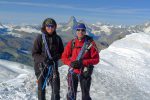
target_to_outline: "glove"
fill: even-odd
[[[82,65],[81,61],[76,60],[76,61],[71,62],[71,67],[73,67],[75,69],[80,69]]]

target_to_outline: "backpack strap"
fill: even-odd
[[[87,43],[86,41],[87,44],[85,52],[88,52],[90,49],[91,48],[93,39],[90,37],[86,35],[86,37]],[[75,39],[77,38],[75,38],[71,40],[71,53],[72,55],[72,51],[75,47]],[[83,48],[81,47],[76,47],[79,48]]]
[[[74,49],[75,45],[75,39],[72,39],[71,44],[71,51]]]
[[[56,40],[57,47],[61,46],[60,45],[60,39],[58,35],[56,35],[54,39],[55,40]]]
[[[72,52],[73,48],[74,50],[75,44],[75,38],[71,40],[71,46],[70,50],[71,48],[71,53],[70,58],[72,54]]]
[[[60,44],[59,42],[60,42],[58,37],[56,37],[57,43],[58,48]]]

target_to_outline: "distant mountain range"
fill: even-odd
[[[4,59],[12,61],[18,62],[29,65],[33,65],[33,60],[31,56],[31,51],[33,44],[34,39],[35,39],[38,34],[41,34],[40,27],[41,29],[41,25],[18,25],[4,24],[4,25],[0,23],[0,59]],[[59,23],[57,28],[57,32],[62,38],[65,45],[69,40],[70,40],[75,37],[75,32],[74,28],[78,22],[82,22],[86,24],[87,29],[87,34],[93,37],[95,40],[100,51],[101,50],[107,48],[110,44],[117,40],[122,38],[129,34],[133,33],[137,33],[142,32],[149,33],[150,31],[150,22],[145,23],[140,25],[131,26],[117,25],[113,25],[101,23],[91,24],[87,24],[85,22],[81,21],[77,21],[75,17],[73,16],[72,16],[67,23]]]

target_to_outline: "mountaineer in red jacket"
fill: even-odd
[[[64,64],[68,65],[69,67],[68,76],[68,87],[67,100],[76,100],[76,95],[77,91],[78,81],[80,82],[82,94],[82,100],[91,100],[90,93],[89,94],[91,82],[91,77],[93,70],[93,65],[98,64],[99,60],[99,53],[95,43],[93,39],[85,34],[86,34],[86,28],[84,24],[82,23],[78,23],[78,24],[76,27],[76,38],[69,41],[65,48],[61,58]]]

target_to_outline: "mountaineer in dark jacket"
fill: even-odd
[[[50,18],[48,18],[44,20],[41,30],[42,32],[42,34],[38,35],[35,40],[34,43],[32,51],[32,55],[34,59],[34,64],[35,74],[37,78],[38,88],[38,100],[45,100],[45,92],[46,84],[48,84],[50,83],[52,90],[51,100],[60,100],[60,81],[58,69],[58,61],[61,57],[62,54],[64,50],[64,45],[63,47],[62,39],[57,35],[56,31],[57,25],[54,19]]]

